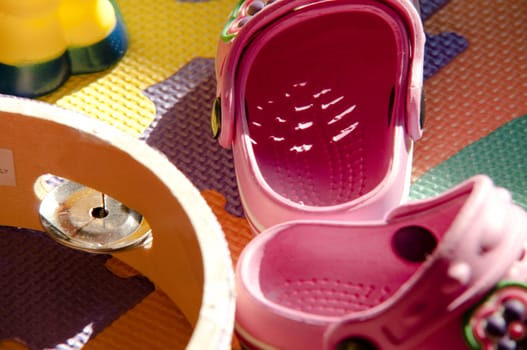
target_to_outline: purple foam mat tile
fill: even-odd
[[[461,53],[467,49],[468,45],[468,41],[463,36],[450,32],[446,32],[434,35],[427,34],[425,49],[424,66],[424,79],[428,79],[453,60]]]
[[[195,58],[175,74],[164,81],[148,87],[144,92],[156,105],[156,116],[153,122],[145,131],[141,139],[145,140],[149,145],[159,150],[167,156],[175,166],[187,176],[199,190],[217,190],[224,196],[227,202],[225,208],[230,213],[239,217],[244,216],[237,187],[231,150],[223,149],[211,135],[210,122],[212,104],[215,97],[216,85],[213,59],[201,58]]]
[[[451,0],[421,0],[419,1],[420,9],[420,14],[423,21],[427,20],[429,18],[435,13],[448,3]]]
[[[430,34],[426,33],[426,38],[424,64],[424,79],[428,79],[449,63],[462,52],[468,48],[468,41],[462,36],[458,34],[450,32],[445,32],[438,34]],[[448,4],[449,0],[420,0],[420,14],[423,21],[424,22],[440,9]]]
[[[154,286],[147,278],[140,276],[121,278],[108,271],[104,263],[112,256],[85,253],[58,245],[43,232],[7,227],[0,227],[0,339],[18,339],[24,342],[30,350],[50,348],[61,348],[60,344],[85,343],[89,337],[93,337],[155,290]]]

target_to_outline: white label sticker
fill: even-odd
[[[8,149],[4,149],[0,148],[0,186],[15,186],[16,184],[15,175],[15,171],[12,151]]]

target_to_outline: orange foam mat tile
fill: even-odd
[[[113,323],[102,332],[87,343],[83,349],[89,350],[102,349],[113,349],[117,350],[124,349],[157,349],[161,350],[172,349],[184,349],[192,333],[192,328],[184,316],[163,292],[158,290],[149,295],[139,304]]]
[[[253,234],[246,219],[237,217],[226,212],[224,208],[226,201],[224,197],[219,193],[213,190],[208,190],[201,193],[217,217],[227,238],[229,248],[233,262],[235,266],[241,252],[247,243],[253,238]]]

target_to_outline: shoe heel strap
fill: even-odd
[[[328,327],[325,334],[325,349],[336,349],[344,342],[365,340],[374,344],[376,349],[411,349],[415,348],[441,327],[453,319],[460,317],[483,297],[521,263],[524,247],[518,242],[525,242],[527,235],[527,215],[522,209],[511,203],[506,191],[494,187],[488,178],[481,177],[474,180],[473,191],[456,219],[438,246],[436,251],[421,267],[411,279],[406,283],[388,300],[371,309],[356,313],[343,318],[338,322]]]

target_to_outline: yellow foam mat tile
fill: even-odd
[[[41,99],[69,109],[75,110],[104,121],[134,136],[139,136],[154,118],[155,112],[154,104],[141,92],[149,86],[166,79],[194,57],[214,57],[221,28],[236,1],[219,0],[199,2],[180,2],[173,0],[154,0],[150,1],[120,0],[118,4],[125,20],[130,36],[130,47],[124,58],[111,71],[88,75],[73,76],[57,91]]]

